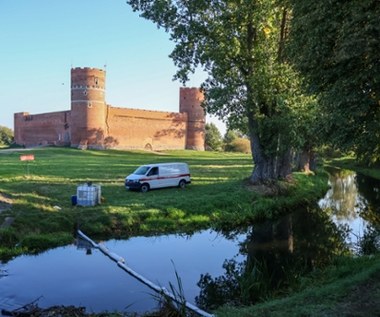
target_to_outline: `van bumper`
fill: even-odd
[[[125,185],[126,189],[135,190],[140,190],[141,186],[141,183],[137,182],[138,183],[134,182],[129,182],[125,181]]]

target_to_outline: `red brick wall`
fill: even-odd
[[[188,122],[187,135],[186,148],[196,150],[204,150],[205,130],[205,114],[204,110],[201,106],[204,99],[204,95],[199,88],[184,88],[180,88],[180,113],[188,113]]]
[[[15,142],[18,144],[27,146],[48,145],[62,145],[70,143],[70,127],[69,129],[71,118],[70,111],[64,111],[60,112],[56,112],[30,115],[28,112],[20,113],[16,113],[14,116],[14,122],[15,126],[14,130],[15,134]]]
[[[81,143],[85,142],[90,148],[103,148],[104,140],[106,136],[105,127],[106,116],[105,89],[105,82],[106,74],[103,70],[95,68],[71,68],[71,106],[72,120],[71,131],[72,133],[71,146],[76,147]]]
[[[105,141],[106,147],[126,149],[151,149],[155,150],[172,149],[184,149],[186,142],[187,114],[144,110],[135,109],[119,108],[108,106],[107,120],[108,136]]]

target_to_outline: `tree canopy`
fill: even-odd
[[[214,123],[207,123],[205,127],[205,137],[206,149],[217,151],[221,150],[222,148],[223,143],[221,134],[217,127]]]
[[[226,120],[231,128],[238,128],[250,136],[254,167],[250,180],[254,183],[265,182],[289,176],[290,172],[290,151],[296,131],[297,109],[307,110],[301,91],[298,75],[287,62],[284,49],[289,31],[289,9],[284,1],[272,0],[127,0],[133,9],[140,12],[143,17],[151,20],[170,33],[171,40],[175,42],[175,47],[170,56],[178,68],[175,78],[185,83],[190,75],[199,65],[209,76],[202,86],[205,92],[205,110]]]
[[[321,128],[324,132],[324,137],[337,147],[344,150],[354,150],[359,158],[368,163],[373,163],[380,160],[380,131],[379,127],[380,115],[380,2],[376,0],[322,0],[313,2],[300,0],[292,0],[293,10],[291,43],[292,53],[292,59],[301,71],[307,78],[310,92],[318,94],[319,98],[319,108]]]

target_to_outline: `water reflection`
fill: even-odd
[[[293,213],[273,222],[266,222],[254,225],[247,233],[247,238],[240,246],[241,253],[246,255],[245,260],[241,261],[232,258],[224,262],[224,274],[214,278],[209,274],[202,275],[199,284],[201,291],[197,299],[197,304],[206,309],[214,309],[222,304],[245,305],[252,304],[279,293],[287,288],[297,286],[300,276],[316,268],[322,267],[328,264],[334,256],[348,253],[345,241],[345,233],[324,213],[316,206],[312,208],[306,208]]]
[[[240,244],[240,252],[246,256],[242,262],[235,258],[226,259],[223,266],[225,274],[215,277],[210,274],[203,274],[198,284],[201,288],[200,295],[196,298],[197,304],[206,309],[214,309],[224,304],[239,305],[246,305],[255,303],[268,297],[274,296],[288,288],[293,288],[298,286],[301,276],[318,268],[322,268],[330,263],[336,256],[354,254],[371,254],[380,250],[379,232],[380,216],[380,182],[350,171],[332,170],[329,181],[331,188],[321,200],[314,206],[305,207],[276,221],[260,223],[255,225],[246,232],[246,240]]]
[[[322,209],[332,214],[332,218],[339,226],[344,227],[349,231],[348,241],[353,252],[360,253],[369,253],[361,248],[361,244],[369,242],[366,239],[371,236],[376,249],[376,244],[380,242],[375,237],[379,234],[380,214],[380,181],[351,171],[338,169],[331,169],[329,180],[330,189],[324,198],[320,200],[319,205]]]
[[[100,312],[105,310],[143,313],[157,308],[157,302],[153,296],[154,292],[121,269],[111,260],[96,249],[91,249],[90,245],[82,240],[78,240],[79,244],[53,249],[35,256],[26,255],[19,257],[0,266],[0,272],[8,272],[0,280],[0,307],[9,310],[15,309],[33,301],[42,296],[38,302],[39,307],[47,307],[55,305],[66,305],[85,306],[89,312]],[[156,284],[170,289],[170,284],[177,285],[175,271],[176,269],[183,283],[186,299],[192,303],[199,292],[198,281],[202,273],[209,272],[214,275],[222,274],[222,264],[224,260],[239,254],[239,243],[245,239],[244,233],[228,238],[212,230],[206,230],[190,235],[168,235],[152,237],[136,237],[126,240],[111,240],[103,242],[111,251],[125,258],[127,265]],[[238,255],[237,259],[241,261],[243,257]]]

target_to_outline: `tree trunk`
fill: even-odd
[[[309,148],[305,148],[299,153],[296,164],[296,168],[298,171],[302,171],[308,173],[312,171],[315,171],[316,167],[315,156],[314,151]]]
[[[301,171],[308,173],[310,172],[310,151],[304,149],[299,155],[298,170]]]
[[[274,157],[269,157],[264,153],[257,130],[257,122],[249,115],[250,138],[251,142],[251,151],[252,153],[254,166],[252,174],[249,181],[253,184],[265,184],[272,183],[279,179],[284,179],[288,178],[291,173],[291,149],[282,154],[277,153]]]

